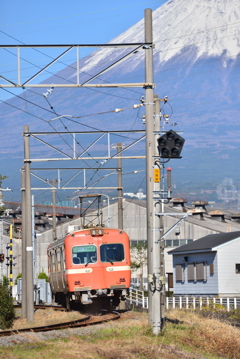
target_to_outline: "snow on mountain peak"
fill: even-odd
[[[153,12],[153,41],[155,45],[154,55],[156,60],[162,64],[180,53],[185,49],[192,51],[192,58],[194,63],[199,57],[220,56],[223,54],[228,57],[236,58],[240,52],[239,32],[240,22],[240,13],[239,0],[170,0]],[[143,19],[126,31],[111,41],[109,43],[119,43],[144,42],[144,19]],[[86,62],[82,70],[87,71],[99,63],[107,57],[114,56],[114,48],[105,49],[96,50]],[[135,67],[140,60],[141,62],[144,52],[140,52],[135,56],[135,60],[132,66]]]

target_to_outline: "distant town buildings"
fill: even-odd
[[[124,196],[131,197],[131,198],[135,197],[139,199],[145,199],[146,197],[147,196],[143,193],[143,189],[141,187],[136,194],[132,193],[123,193]]]
[[[222,183],[217,186],[217,191],[216,189],[217,197],[218,199],[222,201],[227,203],[234,200],[238,200],[239,192],[236,187],[237,186],[233,185],[233,180],[230,178],[225,178],[222,182]]]

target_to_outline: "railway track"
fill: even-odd
[[[42,305],[38,304],[40,305],[34,305],[34,310],[41,309],[47,309],[49,308],[60,311],[67,311],[67,309],[61,306],[53,305]],[[21,308],[21,304],[16,304],[15,303],[14,308]]]
[[[25,332],[41,332],[54,330],[70,328],[84,327],[87,326],[99,324],[110,321],[119,319],[121,315],[117,312],[112,312],[110,313],[105,314],[102,316],[87,316],[78,320],[50,325],[37,327],[32,327],[20,329],[10,330],[4,331],[0,331],[0,337],[5,336],[9,336]]]

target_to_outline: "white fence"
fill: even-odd
[[[188,297],[179,296],[177,297],[166,297],[166,309],[170,309],[171,308],[173,309],[178,308],[183,309],[181,308],[188,309],[202,309],[202,307],[213,307],[217,308],[217,306],[221,306],[225,307],[228,311],[235,309],[240,308],[240,298],[236,298],[210,297]]]
[[[206,297],[198,297],[180,296],[175,297],[166,297],[166,310],[178,308],[183,309],[200,309],[200,310],[204,307],[213,307],[217,308],[218,305],[225,307],[229,311],[235,309],[240,308],[240,298]],[[136,289],[130,288],[129,291],[129,295],[127,298],[127,302],[131,305],[148,309],[148,297],[144,297],[144,292]]]
[[[136,289],[130,288],[129,291],[129,295],[127,298],[127,302],[131,305],[138,306],[136,307],[141,307],[147,309],[148,307],[148,297],[145,297],[144,295],[144,291],[141,291]]]

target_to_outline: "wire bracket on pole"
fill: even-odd
[[[193,215],[191,214],[193,213],[158,213],[155,215],[159,216],[174,215],[172,216],[179,215],[184,217],[182,218],[167,231],[162,235],[158,241],[159,242],[163,239],[164,239],[166,235],[167,235],[178,225],[189,216]]]

